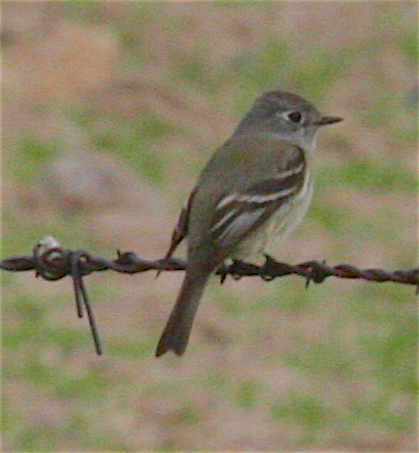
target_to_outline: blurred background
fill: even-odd
[[[113,260],[117,250],[131,250],[149,260],[163,257],[180,209],[208,157],[230,134],[260,93],[280,87],[306,97],[324,114],[341,116],[346,120],[322,132],[316,152],[316,191],[308,217],[290,239],[273,253],[278,260],[296,263],[313,259],[393,270],[417,265],[417,5],[413,2],[213,3],[65,2],[2,3],[3,98],[2,257],[31,253],[33,245],[45,235],[54,235],[66,248],[85,249]],[[414,288],[390,283],[380,284],[332,279],[304,290],[304,280],[293,276],[266,283],[254,278],[210,284],[200,308],[187,352],[181,359],[170,355],[154,359],[155,347],[173,304],[182,279],[182,273],[163,273],[156,282],[154,272],[130,276],[108,272],[89,276],[86,281],[104,348],[104,356],[96,357],[86,319],[77,319],[70,279],[48,284],[28,273],[2,273],[3,449],[16,451],[155,450],[300,450],[417,451],[417,314]]]

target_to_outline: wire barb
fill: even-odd
[[[77,314],[79,318],[83,318],[83,305],[85,307],[89,322],[89,324],[93,339],[97,355],[101,355],[103,351],[101,345],[98,332],[91,307],[83,281],[81,273],[79,269],[83,262],[90,256],[87,252],[80,250],[81,251],[76,251],[70,255],[71,275],[73,279],[73,286],[74,290]]]
[[[76,307],[78,317],[82,318],[85,310],[87,314],[96,352],[99,356],[103,352],[93,314],[84,284],[83,277],[95,272],[110,270],[117,272],[131,274],[145,272],[150,270],[165,271],[177,271],[186,270],[187,262],[183,260],[173,258],[150,261],[140,258],[133,252],[123,252],[117,251],[117,258],[113,260],[93,256],[85,250],[79,250],[75,251],[61,247],[58,241],[52,237],[48,236],[35,245],[30,255],[11,257],[0,260],[0,269],[16,272],[29,271],[34,270],[36,277],[41,277],[49,281],[56,281],[68,276],[72,277]],[[332,267],[328,266],[324,261],[311,261],[295,265],[276,261],[270,255],[265,255],[266,262],[261,266],[236,260],[231,264],[222,264],[215,273],[220,276],[222,284],[229,274],[235,281],[246,276],[257,276],[267,281],[290,275],[298,275],[306,279],[306,289],[311,282],[318,284],[324,282],[326,278],[331,277],[346,279],[360,279],[372,282],[392,282],[416,286],[416,294],[419,294],[419,267],[406,270],[387,271],[375,268],[367,269],[360,269],[350,264],[342,264]]]

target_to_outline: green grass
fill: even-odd
[[[248,381],[240,382],[235,390],[235,398],[239,407],[240,407],[246,410],[252,410],[258,400],[258,392],[259,386],[257,382]]]
[[[415,194],[418,189],[418,182],[415,173],[406,167],[402,159],[386,159],[382,162],[378,162],[373,160],[364,158],[364,159],[349,160],[340,164],[338,168],[328,166],[323,167],[316,175],[317,182],[327,181],[327,186],[333,185],[342,186],[350,190],[365,192],[371,191],[373,193],[395,195],[410,193]]]
[[[28,137],[24,137],[20,140],[16,140],[13,147],[13,159],[6,154],[5,162],[6,162],[8,171],[12,173],[18,180],[22,184],[28,185],[32,181],[36,180],[45,168],[45,166],[58,151],[58,144],[53,141],[49,141],[30,136]]]
[[[380,284],[330,279],[305,291],[303,279],[294,276],[267,283],[246,293],[234,291],[242,282],[209,288],[208,301],[217,317],[204,316],[201,308],[187,354],[183,357],[152,358],[159,327],[176,294],[162,302],[165,280],[150,281],[138,276],[112,276],[111,272],[86,280],[106,355],[96,358],[86,318],[76,323],[71,280],[58,291],[51,283],[51,295],[43,282],[8,273],[3,273],[3,433],[6,449],[17,451],[97,450],[104,451],[225,449],[226,426],[236,419],[237,438],[231,438],[228,450],[244,450],[244,438],[256,450],[282,449],[270,440],[284,431],[287,448],[295,451],[365,447],[360,432],[370,431],[369,445],[381,450],[380,437],[395,443],[394,450],[406,449],[406,439],[414,439],[417,428],[417,316],[414,289],[391,283]],[[282,33],[279,19],[293,4],[214,3],[172,6],[141,3],[107,9],[97,5],[72,2],[55,11],[67,23],[102,26],[119,39],[120,50],[113,80],[83,101],[32,106],[41,120],[52,109],[61,115],[84,138],[78,145],[106,154],[132,168],[141,183],[163,189],[168,203],[175,205],[191,181],[176,181],[177,171],[193,180],[219,140],[218,129],[240,118],[258,93],[280,86],[290,88],[323,107],[345,110],[347,122],[328,130],[328,149],[317,152],[316,192],[309,216],[295,237],[305,239],[304,257],[326,259],[328,263],[344,262],[351,252],[356,258],[352,264],[364,267],[364,259],[386,269],[415,266],[417,237],[409,237],[414,216],[404,219],[418,192],[416,169],[408,168],[404,154],[388,151],[405,147],[409,153],[417,139],[416,116],[404,100],[415,86],[393,88],[393,81],[409,79],[405,72],[417,64],[417,22],[402,17],[400,9],[387,5],[370,6],[368,26],[359,37],[347,29],[337,30],[331,16],[337,4],[326,12],[331,45],[319,48],[309,35],[302,45],[297,27],[293,35]],[[101,223],[92,211],[67,212],[29,198],[52,159],[67,148],[62,133],[49,137],[30,125],[4,147],[4,174],[17,188],[5,187],[9,201],[2,210],[2,256],[29,254],[35,242],[51,234],[73,249],[84,248],[111,257],[120,241],[117,231],[106,237],[108,217]],[[138,113],[115,104],[111,113],[104,93],[126,79],[138,84]],[[191,8],[237,14],[228,29],[216,20],[200,27]],[[383,70],[384,56],[405,64],[399,75]],[[387,150],[366,149],[358,127],[374,138],[367,143],[386,143]],[[220,329],[223,343],[208,339],[211,328]],[[15,92],[5,89],[5,109],[14,100]],[[246,425],[262,426],[256,437]],[[141,211],[138,222],[147,222],[148,212]],[[365,200],[370,208],[356,206],[359,199]],[[367,4],[348,5],[344,8],[367,8]],[[161,223],[173,221],[163,211]],[[185,32],[194,37],[183,46]],[[65,314],[71,313],[71,324],[66,325]],[[148,99],[150,86],[159,88]],[[334,37],[345,43],[338,49]],[[11,39],[4,51],[17,44]],[[53,322],[63,312],[62,323]],[[153,95],[160,101],[153,108]]]

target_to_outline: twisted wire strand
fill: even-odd
[[[103,352],[89,299],[84,284],[83,277],[95,272],[110,270],[117,272],[131,274],[145,272],[150,270],[165,271],[181,271],[186,269],[188,263],[184,260],[172,258],[168,260],[162,259],[154,261],[146,260],[139,257],[133,252],[123,252],[117,251],[117,258],[113,260],[108,260],[102,257],[95,256],[84,250],[72,250],[61,247],[58,241],[51,237],[46,237],[35,245],[31,255],[11,257],[0,260],[0,269],[16,272],[34,271],[36,277],[41,277],[49,281],[56,281],[68,276],[72,276],[77,315],[81,318],[86,312],[92,334],[96,352],[99,356]],[[266,262],[261,266],[241,261],[235,261],[231,264],[222,264],[215,273],[219,275],[222,284],[228,275],[237,280],[243,277],[256,276],[268,281],[289,275],[299,275],[306,279],[306,288],[311,282],[321,283],[329,277],[334,277],[344,279],[359,279],[377,283],[392,282],[416,286],[416,294],[419,294],[419,267],[405,270],[388,271],[377,268],[361,269],[349,264],[341,264],[334,266],[329,266],[323,261],[311,261],[294,265],[277,261],[265,254]]]
[[[60,247],[53,247],[39,254],[11,257],[0,260],[0,269],[17,272],[34,270],[36,275],[50,281],[58,280],[72,274],[72,263],[77,262],[78,271],[81,277],[97,272],[111,270],[122,273],[132,274],[145,272],[151,270],[174,271],[186,270],[187,262],[181,259],[171,258],[167,262],[163,259],[153,261],[140,258],[133,252],[117,252],[117,259],[109,260],[99,256],[95,256],[84,250],[72,250]],[[223,264],[216,273],[221,276],[223,281],[228,274],[236,279],[248,276],[258,276],[266,280],[270,280],[293,274],[302,276],[315,283],[322,283],[327,277],[334,277],[344,279],[359,279],[374,282],[391,282],[419,286],[419,267],[403,270],[388,271],[377,268],[361,269],[351,264],[339,264],[335,266],[329,266],[323,261],[311,261],[293,265],[275,260],[266,254],[266,261],[262,266],[240,261],[235,261],[231,264]]]

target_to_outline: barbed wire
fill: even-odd
[[[123,252],[117,251],[117,258],[113,260],[95,256],[84,250],[73,250],[61,247],[60,243],[53,237],[47,236],[35,245],[31,255],[11,257],[0,260],[0,269],[16,272],[29,271],[34,270],[36,277],[41,277],[48,281],[56,281],[71,275],[74,290],[77,314],[79,318],[83,317],[85,308],[87,314],[96,352],[99,356],[103,352],[87,293],[82,278],[92,273],[109,270],[131,274],[145,272],[150,270],[165,271],[181,271],[186,269],[187,261],[174,258],[151,261],[140,258],[133,252]],[[228,275],[237,280],[243,277],[257,276],[267,281],[294,274],[305,278],[307,288],[311,282],[321,283],[329,277],[333,277],[345,279],[360,279],[372,282],[392,282],[416,286],[416,294],[419,294],[419,267],[405,270],[386,271],[378,268],[360,269],[350,264],[341,264],[331,267],[323,261],[310,261],[295,265],[277,261],[265,254],[266,262],[260,266],[241,261],[234,261],[230,264],[222,264],[216,272],[222,284]]]

